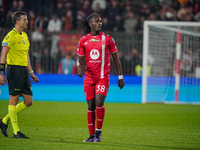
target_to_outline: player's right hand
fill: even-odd
[[[120,88],[121,90],[123,88],[125,84],[123,79],[119,79],[121,80],[118,80],[118,85]]]
[[[4,85],[6,82],[5,75],[0,75],[0,85]]]
[[[83,68],[80,66],[78,66],[77,69],[77,75],[82,78],[83,76]]]

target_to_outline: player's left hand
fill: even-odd
[[[38,77],[34,74],[32,74],[34,73],[30,74],[33,82],[39,82],[39,81]]]
[[[120,88],[121,90],[123,88],[125,84],[123,79],[119,79],[118,81],[118,85]]]

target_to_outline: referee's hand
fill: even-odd
[[[33,82],[39,82],[39,80],[37,76],[33,73],[30,74],[30,75],[32,79]]]
[[[5,75],[0,75],[0,85],[4,85],[6,82]]]

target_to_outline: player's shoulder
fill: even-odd
[[[27,33],[23,31],[22,34],[24,37],[28,37]]]
[[[26,35],[27,37],[27,33],[23,31],[22,30],[22,34]]]
[[[8,32],[6,36],[11,36],[16,34],[14,30],[12,30]]]
[[[14,39],[11,37],[15,36],[15,31],[11,30],[11,32],[10,30],[4,38],[4,40],[9,40]]]
[[[80,42],[83,41],[85,41],[90,38],[90,35],[88,33],[86,36],[85,34],[82,38],[81,36]]]
[[[15,38],[21,35],[15,30],[17,29],[14,28],[9,32],[8,33],[6,36],[12,38],[13,39],[17,39]],[[24,32],[22,32],[22,35],[26,36],[28,35]]]
[[[82,37],[83,39],[87,39],[91,37],[90,33],[87,34]]]
[[[106,38],[108,39],[112,39],[112,35],[111,37],[110,35],[103,32],[100,34],[105,35]]]

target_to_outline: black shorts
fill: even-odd
[[[29,95],[33,95],[32,92],[30,79],[28,71],[26,66],[22,66],[8,65],[7,70],[7,77],[9,89],[9,95],[11,95],[15,96],[19,94],[20,94],[20,97],[22,93],[25,94]]]

